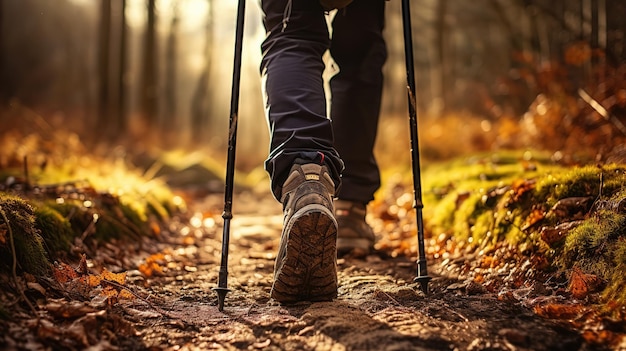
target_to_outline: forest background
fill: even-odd
[[[198,150],[220,161],[225,157],[237,0],[62,0],[0,0],[0,107],[0,130],[47,133],[59,128],[75,133],[91,150],[111,153],[110,146],[119,143],[139,154],[152,148]],[[626,5],[618,0],[547,1],[543,0],[481,0],[470,2],[443,0],[413,0],[413,25],[418,102],[424,157],[438,159],[477,150],[528,147],[549,149],[557,158],[568,157],[570,151],[582,151],[595,158],[608,158],[626,132],[621,122],[626,106],[624,83],[626,52]],[[262,164],[268,145],[259,67],[264,30],[258,2],[248,1],[245,22],[238,155],[238,168],[250,170]],[[385,35],[390,56],[386,65],[381,127],[377,150],[380,154],[407,147],[405,70],[401,25],[400,0],[388,1]],[[380,157],[382,163],[408,161],[408,151],[398,158]],[[330,61],[325,75],[329,77],[338,69]]]

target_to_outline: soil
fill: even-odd
[[[191,209],[195,213],[190,223],[173,224],[170,239],[147,247],[162,259],[157,263],[164,267],[161,273],[148,277],[136,271],[129,271],[128,282],[142,298],[116,307],[120,313],[133,324],[134,336],[125,340],[122,349],[177,350],[576,350],[602,349],[606,347],[588,344],[578,331],[563,323],[542,318],[518,300],[505,299],[479,286],[473,287],[459,280],[451,265],[433,261],[429,267],[432,278],[428,296],[421,292],[418,284],[413,282],[416,272],[415,260],[407,257],[391,257],[383,252],[376,252],[369,255],[349,255],[338,260],[339,293],[336,301],[316,303],[305,302],[283,306],[270,299],[274,259],[278,248],[282,219],[281,208],[271,196],[244,193],[235,195],[228,265],[228,286],[231,290],[226,296],[224,312],[219,312],[217,295],[212,289],[217,285],[221,254],[222,228],[221,224],[222,196],[210,195],[195,203]],[[134,261],[147,262],[146,253],[142,253]]]
[[[138,240],[86,241],[80,246],[88,252],[78,264],[56,266],[53,276],[36,281],[23,276],[23,298],[7,293],[13,290],[10,276],[0,275],[0,313],[0,349],[5,350],[281,350],[626,350],[623,320],[591,324],[593,314],[582,302],[574,302],[561,287],[557,294],[546,283],[533,277],[529,265],[502,264],[513,248],[501,247],[502,255],[492,252],[488,254],[492,263],[498,259],[499,264],[481,268],[485,254],[457,251],[446,259],[429,260],[429,294],[424,294],[413,280],[416,274],[415,257],[397,254],[389,246],[389,235],[382,236],[378,251],[366,255],[354,252],[338,259],[339,297],[331,302],[282,305],[269,298],[282,223],[281,206],[266,192],[247,191],[235,194],[228,263],[228,292],[223,312],[218,309],[217,285],[222,255],[223,195],[219,193],[184,195],[189,206],[188,212],[169,221],[157,236]],[[505,285],[508,280],[525,283]],[[27,306],[26,297],[36,306]]]

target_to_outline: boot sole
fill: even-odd
[[[304,301],[329,301],[337,297],[337,225],[332,212],[322,205],[312,204],[304,207],[294,214],[285,228],[287,234],[286,253],[282,261],[277,263],[278,267],[270,296],[278,302],[285,303]]]

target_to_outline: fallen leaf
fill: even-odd
[[[55,262],[53,269],[53,275],[56,281],[62,284],[67,282],[73,280],[78,277],[78,274],[74,268],[67,264],[62,262]]]
[[[602,280],[598,276],[591,274],[587,274],[583,272],[580,268],[574,267],[571,274],[570,279],[569,290],[573,297],[580,299],[585,298],[589,294],[598,291],[602,284]]]
[[[509,328],[504,328],[497,333],[503,337],[511,343],[515,345],[522,346],[526,345],[530,339],[530,337],[527,332],[521,330]]]
[[[84,254],[82,254],[80,262],[78,267],[76,270],[78,274],[83,275],[87,275],[88,273],[88,269],[86,259],[86,255]]]
[[[126,312],[132,316],[137,318],[140,319],[145,319],[158,318],[162,315],[158,313],[153,311],[142,311],[132,308],[125,308],[125,312]]]
[[[522,228],[523,232],[524,231],[528,229],[531,228],[539,223],[544,219],[545,215],[544,211],[540,209],[533,209],[527,218],[526,223]]]
[[[542,227],[540,234],[542,240],[552,247],[553,246],[561,242],[567,236],[570,231],[582,223],[583,221],[579,220],[562,223],[554,227]]]
[[[125,284],[126,278],[126,272],[117,273],[113,273],[105,269],[104,268],[102,272],[100,275],[102,279],[106,279],[107,280],[116,282],[122,285]]]
[[[28,288],[31,289],[38,291],[40,293],[45,296],[46,295],[46,291],[39,283],[33,282],[28,282],[27,285]]]
[[[57,327],[50,321],[46,319],[41,319],[38,324],[37,331],[37,336],[42,339],[59,339],[62,335],[62,331]]]
[[[536,181],[534,180],[522,179],[518,179],[513,182],[511,186],[511,194],[512,192],[511,202],[516,202],[520,200],[524,195],[532,190],[536,187]]]
[[[557,319],[571,319],[576,317],[582,314],[585,310],[584,306],[577,304],[566,304],[551,303],[544,305],[538,305],[534,307],[535,313],[542,317],[546,318]]]
[[[586,215],[590,208],[593,202],[594,197],[570,197],[559,200],[551,209],[550,212],[558,218],[582,219]]]
[[[587,330],[582,333],[582,337],[584,338],[587,343],[594,345],[614,345],[618,343],[623,336],[618,333],[613,332],[608,330],[601,330],[597,331]]]
[[[141,264],[138,268],[141,273],[146,277],[150,277],[154,275],[162,275],[163,271],[161,264],[165,262],[165,255],[162,253],[158,253],[150,256],[146,259],[145,263]]]
[[[73,301],[69,302],[65,301],[54,301],[45,305],[45,309],[53,316],[59,318],[74,318],[86,315],[95,311],[93,308],[79,301]]]

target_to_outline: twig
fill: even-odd
[[[448,310],[450,312],[454,314],[466,322],[469,322],[469,319],[460,313],[456,311],[452,308],[446,303],[444,303],[444,305]]]
[[[82,240],[80,241],[84,241],[89,234],[94,230],[97,220],[98,222],[99,217],[94,215],[92,215],[92,220],[82,234],[80,239]]]
[[[611,114],[610,114],[608,110],[596,100],[587,93],[584,89],[580,88],[578,91],[579,96],[606,120],[612,123],[622,134],[626,135],[626,127],[621,121]]]
[[[109,285],[115,288],[119,292],[123,290],[126,290],[134,296],[139,299],[143,301],[156,311],[161,314],[167,317],[174,319],[178,319],[180,318],[170,315],[168,312],[153,304],[148,300],[140,295],[136,292],[132,291],[129,287],[123,285],[115,281],[110,280],[106,279],[101,279],[101,286],[104,282],[104,285]]]
[[[39,316],[36,310],[21,288],[18,280],[16,271],[17,265],[17,259],[15,246],[13,232],[7,216],[1,205],[0,205],[0,212],[6,224],[8,229],[13,262],[12,263],[12,273],[16,288],[19,292],[21,296],[28,305],[32,311],[38,322],[39,320]]]
[[[377,293],[381,293],[387,298],[397,305],[398,306],[403,306],[400,303],[389,294],[386,292],[382,290],[377,290]]]

